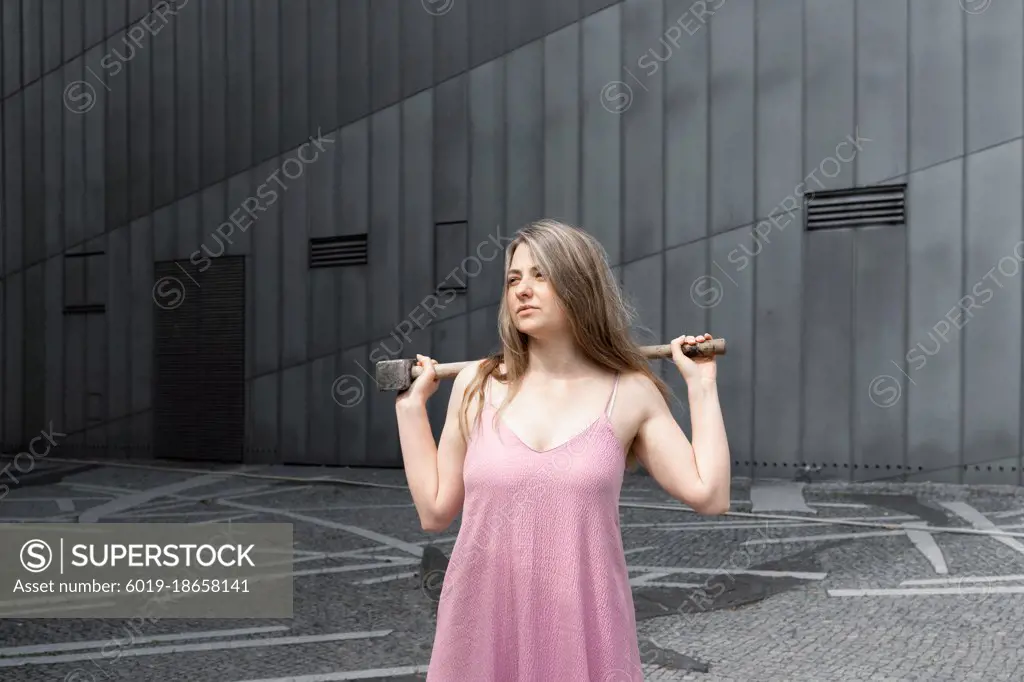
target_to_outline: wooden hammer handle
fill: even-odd
[[[726,354],[726,342],[724,338],[716,338],[707,341],[703,341],[690,346],[684,344],[682,348],[684,353],[688,357],[709,357]],[[439,379],[454,379],[462,369],[473,364],[473,361],[450,363],[438,363],[435,367],[435,372]],[[647,359],[664,359],[673,357],[670,343],[662,345],[645,346],[640,349]],[[412,368],[411,373],[413,380],[422,373],[422,368],[417,365]]]
[[[682,347],[683,353],[688,357],[709,357],[726,354],[726,342],[724,338],[713,338],[713,339],[699,342],[689,346],[685,344]],[[672,357],[672,350],[670,344],[641,347],[641,351],[649,359],[664,359]]]

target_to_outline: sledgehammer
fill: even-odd
[[[409,388],[412,382],[422,371],[415,359],[380,360],[376,365],[376,382],[380,391],[403,391]],[[726,342],[724,338],[717,338],[690,345],[683,345],[682,350],[687,357],[708,357],[726,354]],[[461,370],[472,364],[472,361],[438,364],[434,368],[438,379],[451,379],[456,377]],[[651,359],[672,358],[671,344],[647,346],[640,349],[646,358]]]

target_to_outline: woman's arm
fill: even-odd
[[[698,513],[712,515],[723,514],[729,510],[730,502],[731,468],[729,448],[719,399],[713,358],[695,362],[677,352],[674,358],[687,383],[693,441],[692,445],[673,416],[668,405],[652,382],[645,381],[642,420],[634,443],[639,461],[666,492],[690,506]],[[672,343],[677,346],[683,338],[688,340],[694,337],[681,337]]]
[[[431,384],[437,389],[433,377],[432,362],[428,361],[429,371],[418,377],[409,391],[396,401],[396,411],[401,449],[407,481],[423,530],[438,532],[446,530],[462,508],[464,495],[463,480],[463,464],[467,446],[458,425],[458,415],[466,387],[476,371],[476,363],[462,370],[454,380],[445,421],[440,440],[436,446],[425,403],[432,393]],[[418,392],[415,383],[424,380]]]

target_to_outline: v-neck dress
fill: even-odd
[[[436,631],[427,676],[427,682],[634,682],[643,680],[636,632],[635,613],[620,531],[619,502],[626,456],[609,420],[618,383],[617,377],[605,411],[584,430],[557,447],[539,452],[526,444],[499,418],[494,426],[495,409],[489,397],[484,402],[482,417],[469,440],[464,465],[465,494],[461,526],[448,564],[438,605]]]

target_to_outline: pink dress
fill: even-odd
[[[636,632],[635,613],[620,532],[618,507],[626,456],[609,420],[618,383],[618,376],[605,410],[591,425],[564,444],[544,451],[534,450],[519,439],[501,420],[496,430],[491,424],[496,410],[489,397],[484,404],[481,422],[469,440],[464,466],[465,497],[461,525],[446,572],[438,606],[436,632],[426,682],[634,682],[643,680]]]

